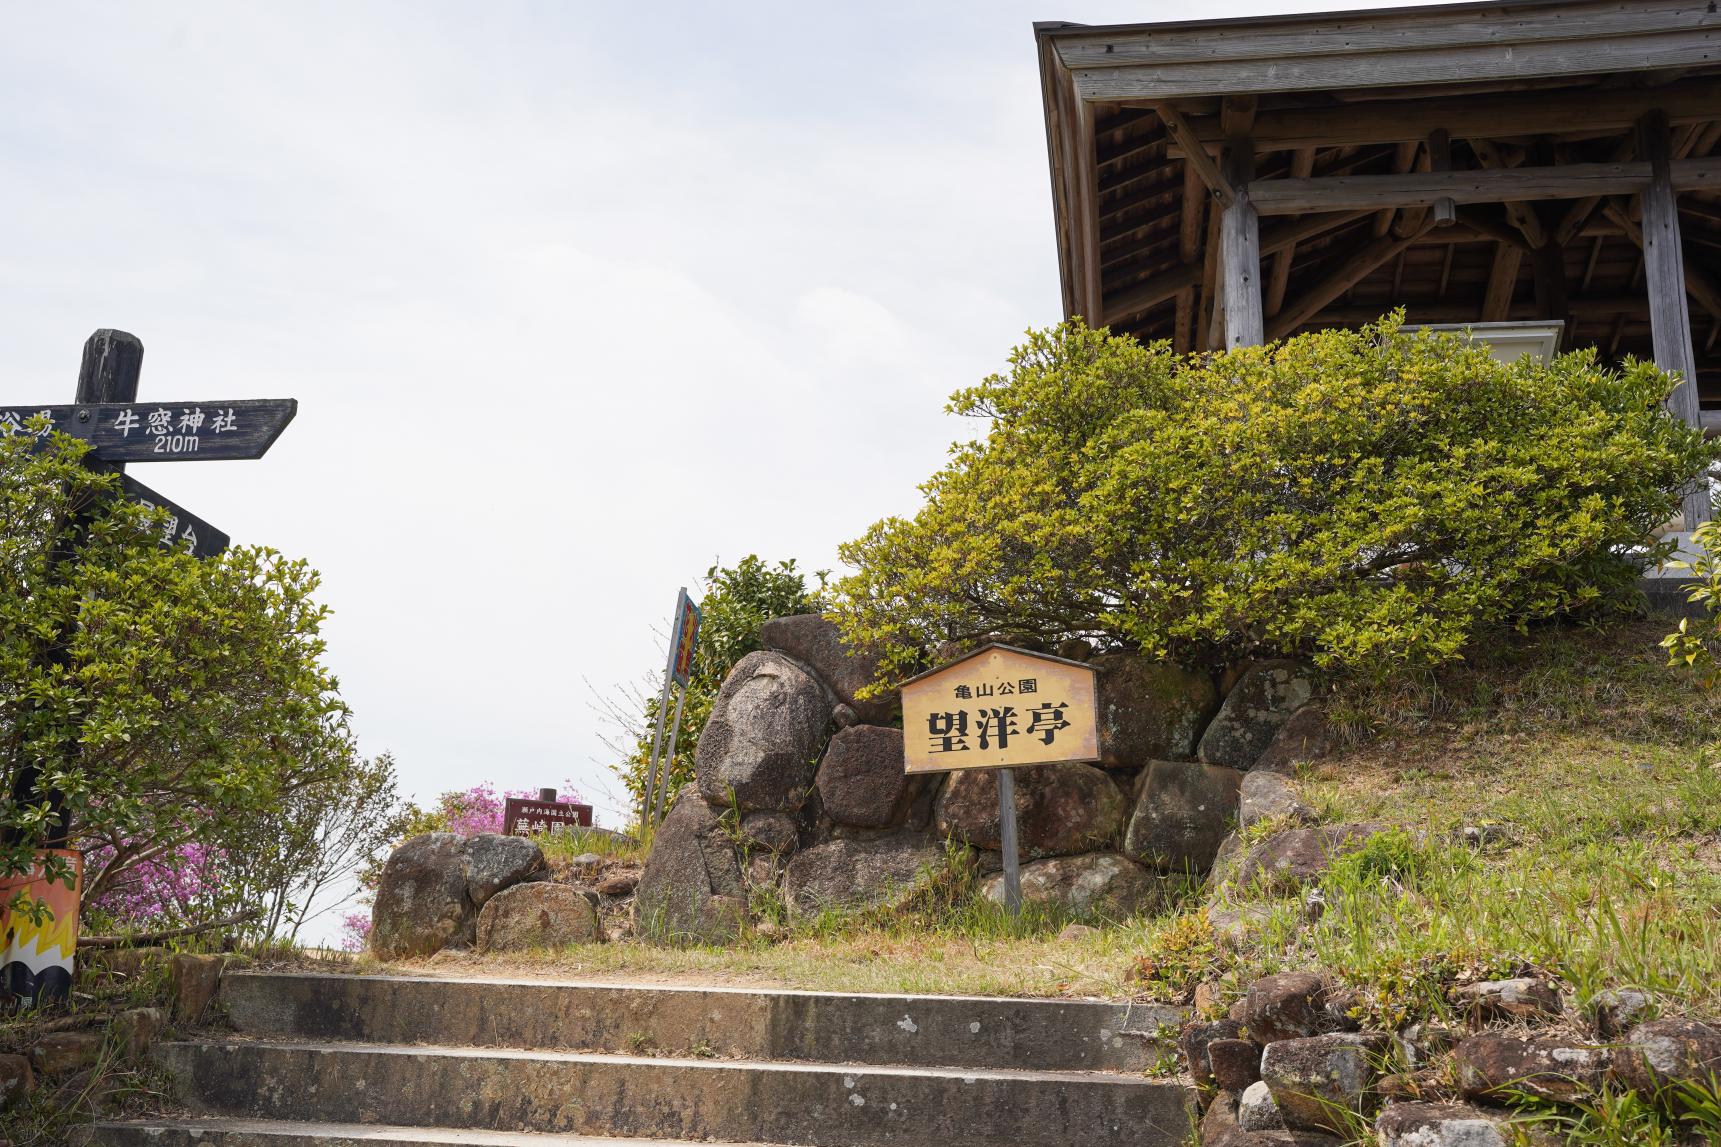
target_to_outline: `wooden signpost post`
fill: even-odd
[[[295,415],[296,400],[249,400],[137,402],[143,345],[130,333],[103,328],[87,339],[72,405],[0,406],[0,435],[63,433],[92,444],[84,465],[121,476],[122,496],[167,512],[162,544],[183,548],[201,559],[217,555],[229,545],[228,535],[122,472],[130,462],[203,461],[261,458]],[[54,566],[70,560],[89,523],[87,510],[64,523],[55,542]],[[11,797],[17,803],[34,800],[41,776],[40,766],[32,761],[16,770]],[[48,794],[53,821],[45,845],[48,850],[63,848],[70,832],[60,793]],[[64,663],[67,634],[49,642],[46,656]],[[49,961],[63,967],[69,984],[72,949]],[[6,950],[0,959],[10,962],[15,954]],[[40,416],[49,420],[47,429],[36,424]]]
[[[905,771],[909,774],[970,769],[998,769],[1000,832],[1007,909],[1020,912],[1021,896],[1013,766],[1094,762],[1099,760],[1096,671],[1083,663],[993,643],[951,663],[911,678],[902,687]]]

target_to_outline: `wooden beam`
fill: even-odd
[[[1254,189],[1253,198],[1261,216],[1292,214],[1324,210],[1375,210],[1390,206],[1431,205],[1445,197],[1457,203],[1516,202],[1580,198],[1593,195],[1635,194],[1649,183],[1649,164],[1637,163],[1593,163],[1464,171],[1320,177],[1263,181]],[[1674,161],[1669,169],[1673,190],[1721,187],[1721,159],[1706,158]]]
[[[1183,265],[1119,292],[1109,300],[1106,310],[1106,325],[1117,324],[1175,296],[1179,291],[1202,285],[1203,267],[1198,263]],[[1260,231],[1260,253],[1264,256],[1276,253],[1363,218],[1368,212],[1355,211],[1329,214],[1318,214],[1264,228]]]
[[[1222,206],[1231,206],[1233,194],[1206,148],[1197,138],[1187,122],[1174,105],[1168,102],[1153,105],[1170,134],[1183,147],[1185,161],[1194,164],[1203,181]]]
[[[1459,138],[1529,136],[1561,133],[1576,125],[1603,135],[1631,131],[1640,117],[1653,108],[1662,108],[1675,124],[1714,121],[1721,103],[1721,77],[1707,76],[1656,86],[1605,91],[1578,90],[1428,99],[1386,99],[1337,106],[1258,111],[1251,133],[1259,152],[1307,147],[1342,147],[1425,139],[1430,132],[1443,128]],[[1198,137],[1211,144],[1224,138],[1217,121],[1193,124]]]
[[[1095,111],[1093,105],[1083,103],[1075,109],[1076,240],[1080,248],[1083,273],[1077,289],[1082,308],[1081,314],[1091,326],[1103,313],[1097,172],[1094,131]]]
[[[1576,237],[1603,202],[1603,197],[1593,196],[1581,199],[1571,205],[1553,231],[1553,241],[1562,246],[1568,244]],[[1615,148],[1610,158],[1610,162],[1627,162],[1635,153],[1635,132],[1625,137]]]
[[[1503,201],[1502,206],[1510,223],[1521,231],[1534,249],[1546,245],[1547,235],[1533,209],[1518,201]],[[1476,138],[1469,140],[1472,149],[1484,167],[1492,170],[1504,170],[1513,166],[1505,161],[1494,144],[1488,140]]]
[[[1498,246],[1485,293],[1481,322],[1497,322],[1506,320],[1511,305],[1524,252],[1522,248],[1516,245],[1503,243]]]
[[[1721,286],[1697,263],[1684,263],[1685,291],[1715,318],[1721,318]],[[1646,243],[1643,229],[1619,203],[1610,201],[1603,207],[1603,214],[1616,223],[1626,238],[1636,245],[1640,251],[1645,251]]]
[[[1258,108],[1258,96],[1253,95],[1224,96],[1221,107],[1221,128],[1228,142],[1249,136]]]
[[[1260,67],[1286,56],[1343,60],[1362,54],[1411,50],[1462,49],[1486,45],[1510,59],[1509,47],[1553,41],[1584,41],[1684,29],[1694,31],[1721,26],[1721,21],[1699,0],[1572,0],[1556,6],[1490,5],[1268,16],[1245,19],[1163,24],[1060,28],[1047,33],[1063,63],[1072,68],[1094,69],[1203,63],[1219,58]]]
[[[1221,221],[1221,245],[1219,273],[1224,278],[1220,297],[1224,312],[1224,347],[1229,348],[1259,345],[1265,341],[1260,276],[1260,250],[1259,221],[1248,196],[1254,161],[1248,139],[1236,139],[1226,145],[1224,176],[1234,192],[1233,202],[1224,209]]]
[[[1420,145],[1415,141],[1400,142],[1396,147],[1391,169],[1393,174],[1404,174],[1410,172],[1415,165]],[[1395,206],[1383,209],[1377,213],[1373,226],[1373,236],[1378,237],[1384,236],[1391,230],[1399,209]]]
[[[1263,301],[1264,314],[1268,317],[1276,316],[1282,308],[1295,253],[1295,243],[1290,243],[1275,255]],[[1296,152],[1292,159],[1290,175],[1294,178],[1306,178],[1312,174],[1316,153],[1314,148],[1305,148]]]
[[[1071,68],[1077,92],[1084,102],[1125,102],[1248,93],[1319,92],[1345,88],[1396,87],[1447,82],[1458,76],[1479,81],[1663,71],[1703,67],[1714,63],[1713,29],[1708,34],[1687,25],[1663,31],[1640,31],[1604,40],[1570,38],[1582,18],[1559,16],[1572,25],[1560,39],[1522,43],[1506,49],[1488,42],[1420,49],[1413,39],[1390,50],[1332,55],[1304,50],[1269,61],[1227,59],[1229,35],[1209,23],[1209,56],[1183,63]],[[1699,14],[1698,21],[1712,23],[1718,18]],[[1620,6],[1635,11],[1640,3]]]
[[[1653,174],[1642,198],[1644,251],[1651,317],[1653,352],[1658,367],[1684,380],[1666,400],[1667,408],[1689,426],[1700,427],[1696,362],[1691,331],[1676,199],[1672,175],[1668,116],[1654,110],[1639,124],[1639,153],[1646,158]],[[1699,481],[1686,493],[1683,503],[1685,529],[1692,529],[1713,515],[1706,481]]]
[[[1422,235],[1420,231],[1408,236],[1400,237],[1390,235],[1372,239],[1339,260],[1334,271],[1299,297],[1277,317],[1268,332],[1269,338],[1274,340],[1284,337],[1302,326],[1313,316],[1373,271],[1413,244]],[[1424,230],[1433,224],[1425,221]]]

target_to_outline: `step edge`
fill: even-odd
[[[451,1145],[473,1144],[477,1147],[548,1144],[578,1147],[712,1147],[711,1142],[676,1139],[597,1136],[550,1132],[515,1132],[465,1128],[432,1127],[392,1124],[335,1123],[211,1116],[162,1116],[144,1118],[99,1120],[85,1126],[91,1130],[172,1130],[274,1134],[362,1135],[375,1138],[377,1132],[397,1137],[446,1142]],[[772,1143],[723,1141],[722,1147],[784,1147]],[[376,1142],[387,1143],[389,1138],[376,1138]]]
[[[307,1040],[178,1040],[157,1044],[158,1054],[183,1050],[214,1053],[244,1049],[350,1055],[418,1055],[470,1060],[477,1059],[605,1064],[614,1066],[687,1068],[696,1070],[836,1074],[897,1075],[934,1076],[967,1080],[984,1078],[1002,1081],[1084,1083],[1137,1086],[1147,1084],[1186,1086],[1175,1077],[1102,1070],[1061,1070],[842,1062],[642,1056],[614,1052],[424,1044],[389,1044],[358,1041]]]
[[[387,973],[371,974],[245,969],[224,973],[223,979],[254,980],[337,980],[363,982],[446,984],[481,986],[537,987],[548,989],[615,990],[654,992],[666,994],[714,994],[739,996],[816,998],[830,1000],[896,1001],[907,1003],[1011,1004],[1040,1008],[1073,1007],[1087,1009],[1110,1009],[1155,1008],[1185,1011],[1180,1005],[1089,997],[1076,998],[973,995],[831,992],[800,989],[726,985],[670,984],[619,980],[615,981],[496,976],[463,976],[451,977]]]

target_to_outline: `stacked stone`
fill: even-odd
[[[1339,1144],[1359,1120],[1370,1120],[1381,1147],[1505,1147],[1531,1126],[1513,1127],[1506,1101],[1520,1093],[1555,1102],[1571,1101],[1609,1084],[1655,1095],[1676,1082],[1703,1083],[1721,1070],[1721,1029],[1691,1019],[1638,1020],[1651,1003],[1642,992],[1606,992],[1595,997],[1583,1018],[1569,1014],[1562,991],[1547,979],[1528,977],[1457,985],[1450,998],[1464,1028],[1417,1023],[1397,1032],[1359,1030],[1343,995],[1317,973],[1294,972],[1256,980],[1223,1020],[1193,1021],[1182,1029],[1180,1047],[1188,1072],[1213,1094],[1202,1126],[1202,1143],[1238,1147],[1277,1144]]]
[[[835,625],[815,614],[767,621],[760,650],[740,661],[722,686],[696,752],[696,784],[679,794],[656,839],[634,906],[641,933],[670,940],[718,942],[734,937],[761,905],[780,905],[792,918],[834,907],[873,907],[908,894],[946,859],[946,840],[975,849],[982,873],[1001,869],[997,775],[989,770],[905,777],[898,697],[858,698],[877,673],[877,661],[846,648]],[[1284,780],[1295,760],[1325,751],[1311,673],[1299,663],[1277,660],[1252,663],[1223,694],[1210,675],[1126,653],[1097,654],[1083,641],[1060,645],[1059,655],[1091,662],[1099,674],[1100,762],[1016,769],[1016,806],[1024,899],[1100,918],[1119,919],[1162,907],[1173,876],[1208,872],[1238,819],[1240,796],[1272,814],[1310,820]],[[986,896],[1002,899],[1002,877],[994,875],[982,886]]]

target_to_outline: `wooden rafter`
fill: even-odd
[[[1422,235],[1420,231],[1409,236],[1399,237],[1390,235],[1371,239],[1339,258],[1335,270],[1300,296],[1277,317],[1267,331],[1269,339],[1279,339],[1296,330],[1326,306],[1374,270],[1396,256],[1415,242]],[[1433,225],[1430,220],[1424,224],[1424,230]]]
[[[1186,162],[1192,163],[1206,185],[1222,206],[1229,206],[1235,197],[1206,148],[1196,136],[1182,115],[1172,103],[1165,102],[1153,105],[1172,136],[1183,148]]]

